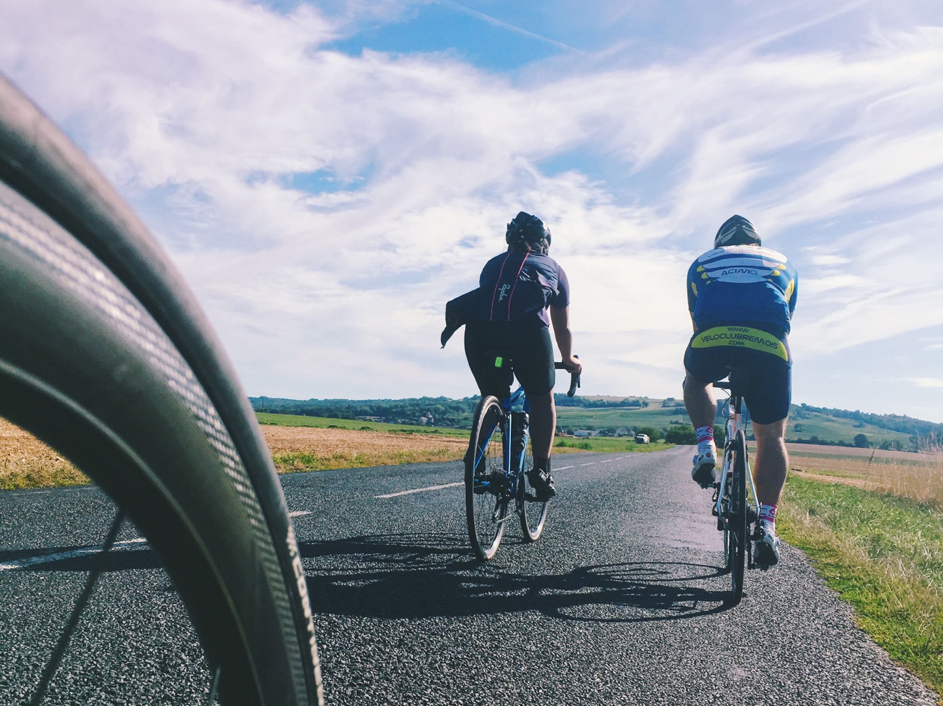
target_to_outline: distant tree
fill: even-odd
[[[648,426],[644,426],[639,428],[637,432],[648,436],[652,442],[660,440],[663,436],[662,430],[657,429],[653,427]]]
[[[858,433],[854,438],[853,442],[855,447],[860,448],[869,448],[869,442],[867,436],[862,433]]]
[[[665,433],[665,442],[682,445],[692,445],[697,443],[694,427],[688,424],[686,425],[678,425],[670,427]]]

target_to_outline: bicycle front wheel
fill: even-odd
[[[489,560],[494,556],[501,542],[509,510],[509,501],[505,486],[507,475],[504,464],[507,441],[506,416],[501,404],[494,396],[487,396],[482,399],[476,408],[468,451],[465,458],[465,482],[467,525],[471,545],[477,557],[482,560]]]
[[[519,493],[522,500],[520,518],[523,535],[525,542],[536,542],[540,537],[544,529],[548,513],[549,501],[537,502],[529,502],[523,499],[526,494],[525,487],[526,472],[533,468],[533,459],[528,449],[525,453],[522,465],[522,474],[518,481]]]
[[[311,612],[303,567],[280,484],[248,400],[188,288],[140,222],[73,144],[13,86],[0,77],[0,274],[5,306],[0,322],[0,414],[57,449],[102,487],[138,528],[158,555],[187,609],[211,670],[206,688],[228,706],[306,706],[323,703]],[[40,703],[58,665],[52,661],[36,681],[32,702]],[[116,698],[117,684],[101,684],[107,702]],[[58,655],[68,648],[68,633],[64,630]]]
[[[744,431],[739,430],[735,440],[733,472],[729,504],[729,529],[727,546],[728,562],[731,578],[731,596],[727,604],[734,607],[742,600],[747,541],[746,474],[746,444]]]

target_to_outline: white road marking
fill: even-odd
[[[290,518],[291,517],[298,517],[312,514],[312,511],[294,511],[289,513]]]
[[[564,467],[560,467],[554,468],[551,470],[558,471],[575,468],[574,467],[576,466],[566,466]]]
[[[98,554],[104,550],[103,546],[88,547],[57,553],[31,557],[0,563],[0,571],[21,569],[40,564],[53,562],[83,556]],[[145,538],[137,538],[130,540],[115,543],[111,551],[118,551],[134,549],[142,543],[147,543]]]
[[[589,466],[596,465],[596,462],[592,462],[592,463],[579,464],[579,467],[584,467]]]
[[[376,499],[385,499],[417,493],[439,490],[452,487],[463,486],[465,482],[456,482],[448,484],[432,486],[421,488],[408,490],[389,494],[375,496]]]

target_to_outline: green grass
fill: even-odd
[[[638,444],[626,438],[595,437],[587,438],[559,437],[554,442],[554,451],[570,448],[594,452],[608,453],[629,452],[653,452],[673,448],[674,444],[666,444],[662,441],[648,444]]]
[[[906,499],[844,485],[819,482],[789,477],[777,526],[785,540],[805,552],[825,581],[855,608],[859,625],[896,660],[911,670],[939,694],[943,692],[943,511]]]
[[[370,421],[278,414],[256,412],[260,424],[293,427],[332,428],[414,434],[441,434],[445,436],[462,437],[468,437],[470,431],[466,430],[442,427],[380,423]]]
[[[659,429],[668,428],[674,423],[690,424],[684,407],[671,407],[661,408],[661,400],[651,400],[648,408],[557,407],[559,426],[577,429],[587,428],[626,427],[632,429],[649,426]],[[817,412],[804,411],[790,416],[786,435],[787,441],[798,438],[807,439],[816,436],[825,442],[836,442],[842,440],[850,444],[858,433],[863,433],[874,446],[883,441],[899,441],[908,449],[910,435],[881,428],[868,424],[858,427],[853,420],[836,418]],[[800,425],[800,429],[796,430],[796,424]]]

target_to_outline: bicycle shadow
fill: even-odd
[[[685,619],[724,611],[727,592],[700,585],[721,575],[718,567],[682,562],[632,562],[579,567],[565,574],[527,574],[470,559],[466,544],[447,534],[389,534],[299,544],[302,558],[316,559],[314,572],[308,571],[307,580],[313,611],[318,613],[394,619],[412,619],[467,616],[537,611],[550,618],[594,622],[647,622]]]

